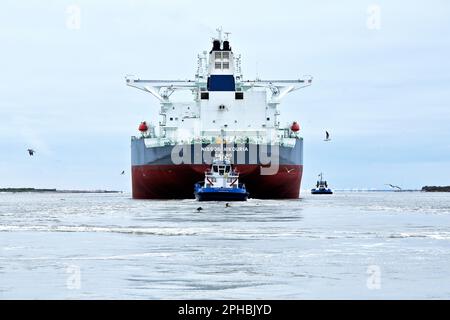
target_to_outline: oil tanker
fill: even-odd
[[[239,172],[240,180],[246,186],[251,198],[268,199],[292,199],[299,198],[303,168],[303,138],[299,135],[300,127],[296,121],[280,125],[280,103],[288,93],[311,85],[312,77],[307,76],[293,80],[247,80],[243,78],[241,67],[241,56],[234,53],[229,40],[229,33],[223,33],[221,29],[217,29],[218,34],[212,41],[212,48],[198,55],[197,70],[194,80],[146,80],[131,76],[126,76],[126,85],[151,93],[160,103],[160,119],[158,124],[144,121],[139,125],[139,135],[131,137],[132,195],[134,199],[183,199],[194,198],[194,185],[203,179],[205,173],[219,152],[230,160],[234,168]],[[189,99],[176,99],[177,94],[186,96],[186,92],[192,95]]]

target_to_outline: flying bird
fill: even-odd
[[[28,152],[30,156],[33,156],[36,151],[32,149],[27,149]]]
[[[121,175],[124,175],[125,173],[124,169],[121,173]]]
[[[293,171],[294,169],[295,168],[288,169],[286,166],[285,168],[286,172],[289,173]]]
[[[230,207],[230,204],[228,203],[225,204],[226,207]]]
[[[330,135],[328,131],[325,131],[325,140],[323,141],[330,141],[331,140]]]
[[[204,209],[202,207],[198,207],[196,210],[199,212]]]
[[[390,184],[385,184],[391,187],[393,189],[402,190],[402,188],[398,186]]]

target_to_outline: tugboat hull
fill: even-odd
[[[332,190],[330,189],[312,189],[311,192],[311,194],[333,194]]]
[[[246,189],[230,189],[212,188],[199,188],[194,192],[195,196],[198,201],[247,201],[249,193],[244,190]]]

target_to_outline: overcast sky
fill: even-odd
[[[315,184],[316,175],[322,170],[334,188],[384,188],[387,182],[407,188],[419,188],[424,185],[450,185],[450,2],[446,0],[411,1],[251,1],[65,1],[2,1],[0,14],[0,187],[44,187],[130,190],[130,136],[135,134],[140,120],[158,121],[159,104],[150,95],[124,85],[124,75],[132,74],[151,79],[192,79],[196,70],[196,57],[199,52],[210,49],[210,40],[219,25],[231,33],[230,39],[234,52],[242,54],[244,78],[296,78],[302,75],[313,75],[314,85],[290,94],[280,107],[283,122],[299,121],[304,139],[304,175],[302,188],[308,189]],[[322,142],[325,128],[332,133],[332,143]],[[37,149],[36,157],[29,157],[25,151],[29,147]],[[80,14],[79,24],[73,18],[79,8]],[[126,169],[125,177],[119,174]]]

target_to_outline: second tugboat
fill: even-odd
[[[194,193],[197,200],[202,201],[246,201],[249,194],[246,189],[244,184],[239,184],[239,174],[236,170],[232,168],[231,161],[221,158],[213,161],[211,168],[205,172],[205,180],[194,185],[195,192]]]
[[[328,186],[327,181],[324,181],[323,178],[323,174],[321,173],[317,176],[319,176],[319,179],[316,184],[316,188],[311,189],[311,193],[314,194],[333,194],[333,193],[332,189],[328,188]]]

